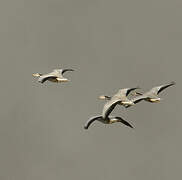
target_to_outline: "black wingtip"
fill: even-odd
[[[122,123],[127,126],[131,128],[134,128],[131,124],[124,120],[121,120],[121,124]]]
[[[120,122],[127,126],[131,128],[134,128],[131,124],[120,117],[116,117]]]
[[[132,125],[125,121],[125,123],[121,122],[124,124],[129,127],[133,129],[134,127]]]
[[[133,129],[134,129],[134,127],[130,125],[129,127]]]
[[[68,71],[76,71],[73,69],[62,69],[62,74],[63,74]]]
[[[66,69],[69,71],[76,71],[73,69]]]
[[[172,80],[171,85],[176,85],[176,83],[177,82],[173,81]]]

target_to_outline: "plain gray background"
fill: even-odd
[[[129,180],[162,180],[181,179],[182,153],[181,90],[182,28],[182,0],[155,0],[149,1],[141,0],[33,0],[0,0],[0,68],[1,83],[0,144],[0,180],[68,180],[72,179],[83,180],[118,180],[122,179]],[[135,129],[130,129],[120,124],[105,125],[97,122],[87,131],[82,128],[90,116],[101,114],[104,101],[98,100],[98,96],[102,94],[113,95],[119,88],[141,86],[145,91],[156,85],[167,83],[175,80],[177,85],[168,89],[160,94],[163,99],[159,104],[152,104],[145,102],[140,103],[128,109],[117,107],[113,113],[124,118],[134,125]],[[72,68],[77,71],[64,74],[72,82],[60,84],[51,83],[39,84],[31,75],[37,72],[46,73],[55,68]]]

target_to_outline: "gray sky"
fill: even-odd
[[[72,179],[85,180],[107,180],[114,179],[137,180],[162,180],[181,179],[182,145],[181,139],[182,135],[181,108],[181,101],[182,33],[182,0],[155,0],[151,1],[135,0],[47,0],[0,0],[0,46],[1,50],[0,57],[1,92],[0,149],[0,180],[68,180]],[[113,113],[124,118],[134,125],[135,129],[130,129],[120,124],[106,125],[97,122],[87,131],[82,128],[88,118],[101,113],[104,102],[97,99],[98,95],[105,94],[111,95],[121,88],[139,85],[146,91],[153,86],[161,84],[176,81],[177,85],[168,89],[160,95],[163,99],[159,104],[152,104],[144,102],[128,109],[117,107]],[[43,84],[37,83],[31,74],[36,72],[45,73],[53,69],[62,67],[76,69],[76,71],[65,74],[72,82],[61,84],[48,83]]]

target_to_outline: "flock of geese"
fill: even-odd
[[[175,81],[170,83],[154,87],[150,90],[144,93],[138,92],[134,90],[141,89],[138,87],[120,89],[116,94],[115,93],[112,97],[105,95],[100,96],[99,99],[106,100],[107,100],[103,108],[102,113],[101,115],[92,117],[85,124],[83,128],[88,129],[91,124],[96,121],[99,121],[105,124],[111,124],[116,122],[120,122],[127,126],[131,128],[133,128],[133,126],[125,120],[123,118],[116,116],[117,117],[111,116],[110,115],[111,113],[117,105],[121,105],[127,108],[136,104],[142,101],[143,100],[153,103],[160,102],[161,98],[158,96],[160,92],[169,87],[175,85]],[[33,74],[34,77],[38,77],[38,82],[43,83],[46,81],[57,82],[57,83],[62,82],[68,82],[69,80],[63,76],[64,73],[70,71],[75,71],[72,69],[56,69],[51,72],[47,74],[43,74],[37,73]],[[133,97],[132,98],[128,98],[128,96],[130,92]],[[132,94],[133,91],[135,91],[134,93]]]

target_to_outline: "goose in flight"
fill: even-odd
[[[166,84],[154,87],[152,89],[145,93],[141,93],[137,92],[134,94],[141,96],[139,97],[143,97],[146,101],[153,103],[158,102],[162,99],[158,96],[159,94],[159,93],[163,91],[165,89],[176,84],[175,82],[171,82],[171,83]],[[135,99],[134,97],[133,99]]]
[[[121,102],[120,101],[119,105],[123,105],[126,109],[127,108],[131,106],[134,105],[139,102],[143,100],[146,100],[146,97],[145,97],[140,94],[139,96],[139,92],[137,92],[133,95],[137,96],[131,99],[128,100],[132,103],[130,104],[124,104]],[[102,95],[98,97],[100,98],[98,99],[106,100],[110,100],[112,97],[104,95]]]
[[[175,82],[171,82],[171,83],[166,84],[154,87],[152,89],[145,93],[136,92],[133,94],[137,96],[131,99],[130,100],[135,104],[141,101],[142,100],[144,100],[148,102],[153,103],[160,102],[161,100],[161,98],[157,95],[165,89],[176,84]],[[128,106],[124,106],[127,108],[131,106],[132,105],[126,105]]]
[[[122,89],[117,92],[109,101],[107,101],[103,108],[102,115],[100,116],[96,116],[89,119],[86,123],[84,127],[86,129],[88,129],[91,124],[96,121],[99,121],[105,124],[111,124],[116,122],[120,122],[127,126],[131,128],[133,128],[131,124],[130,124],[126,121],[120,117],[109,117],[109,116],[117,104],[120,104],[122,102],[126,104],[127,105],[133,105],[134,103],[130,101],[121,101],[125,99],[124,96],[126,96],[132,91],[136,89],[137,88],[128,88],[126,89]]]
[[[32,74],[34,77],[38,77],[38,82],[43,83],[48,80],[49,81],[54,82],[58,82],[56,83],[61,82],[68,82],[69,80],[67,78],[63,77],[63,74],[68,71],[75,71],[72,69],[55,69],[50,73],[46,74],[42,74],[38,73]]]
[[[121,102],[118,104],[125,106],[123,107],[131,106],[135,104],[135,101],[132,100],[132,101],[127,97],[131,91],[133,91],[137,89],[141,89],[138,87],[134,88],[127,88],[119,90],[119,92],[115,95],[114,96],[118,95],[117,96],[121,99]],[[105,95],[101,95],[100,97],[99,95],[99,99],[105,100],[109,100],[108,101],[112,99],[112,97],[110,96]],[[139,97],[137,97],[137,100],[139,100]]]

